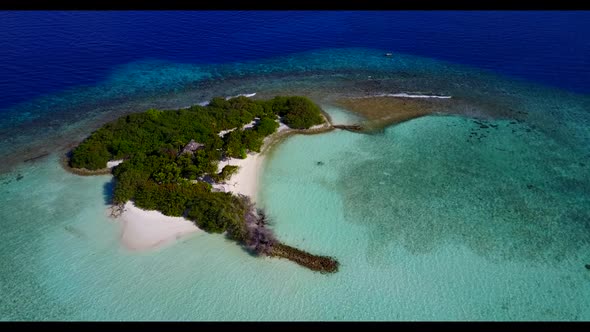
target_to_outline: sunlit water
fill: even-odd
[[[590,171],[589,97],[499,78],[491,74],[422,58],[403,55],[386,59],[380,51],[357,49],[316,51],[264,61],[207,67],[160,62],[139,62],[120,67],[102,84],[49,96],[33,102],[29,114],[23,104],[10,111],[16,116],[4,121],[2,153],[17,152],[12,171],[2,174],[0,181],[0,244],[0,318],[7,320],[530,320],[590,320],[590,272],[583,266],[590,263]],[[488,120],[486,129],[468,117],[434,115],[408,121],[369,135],[339,131],[319,135],[290,137],[268,155],[260,183],[260,205],[266,209],[280,240],[314,253],[334,256],[341,262],[340,272],[330,275],[317,274],[285,260],[253,257],[221,235],[198,234],[156,251],[141,253],[127,252],[119,243],[120,227],[106,212],[111,176],[80,177],[67,173],[58,165],[59,154],[22,164],[21,150],[54,151],[80,139],[109,118],[150,107],[183,107],[215,96],[256,92],[263,98],[284,92],[308,94],[323,105],[335,123],[357,123],[363,119],[329,105],[331,99],[347,95],[418,92],[446,95],[529,112],[526,121]]]

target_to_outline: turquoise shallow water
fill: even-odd
[[[432,149],[414,136],[415,130],[450,133],[447,138],[436,135],[443,145],[466,134],[471,125],[468,120],[452,117],[428,117],[401,124],[376,137],[343,132],[292,137],[275,150],[266,164],[260,198],[273,220],[278,235],[284,242],[321,254],[335,255],[343,265],[336,275],[318,275],[284,260],[252,258],[232,243],[217,235],[195,235],[155,252],[139,254],[125,251],[118,243],[119,226],[106,216],[103,190],[110,177],[77,177],[64,172],[54,158],[21,170],[22,180],[11,179],[3,188],[2,209],[2,220],[12,221],[1,237],[9,251],[3,251],[2,312],[3,319],[134,320],[521,320],[588,319],[589,277],[582,264],[588,260],[587,233],[575,235],[580,226],[571,218],[555,224],[551,210],[560,211],[560,206],[547,207],[541,218],[511,220],[512,209],[493,208],[484,203],[466,202],[460,191],[468,190],[461,181],[453,183],[442,171],[440,158],[422,164],[416,149]],[[444,184],[451,195],[439,196],[435,188]],[[458,154],[452,147],[435,154],[447,156]],[[495,186],[491,179],[477,179],[483,185]],[[410,178],[403,169],[414,169],[416,176]],[[589,202],[578,196],[580,208]],[[24,202],[37,202],[24,211]],[[382,148],[382,154],[374,154],[371,148]],[[433,174],[422,174],[424,169],[431,169]],[[510,198],[505,192],[498,200]],[[456,126],[455,131],[447,131],[448,126]]]
[[[588,174],[567,152],[540,145],[542,137],[529,137],[518,132],[511,134],[509,121],[498,121],[485,139],[472,141],[466,140],[474,125],[471,120],[457,117],[432,117],[414,120],[389,128],[382,134],[370,136],[339,132],[318,136],[295,136],[277,151],[264,173],[262,198],[271,216],[280,221],[276,227],[282,239],[310,250],[337,256],[342,264],[342,275],[355,297],[341,300],[354,306],[360,305],[368,312],[354,314],[357,319],[514,320],[588,319],[590,314],[588,302],[590,276],[583,265],[588,259]]]
[[[95,124],[86,123],[102,113],[115,115],[154,105],[184,106],[224,90],[226,96],[257,91],[261,97],[284,91],[313,94],[337,123],[357,123],[359,118],[328,105],[331,98],[348,94],[415,92],[446,94],[478,102],[471,113],[478,114],[478,107],[510,107],[528,114],[526,121],[485,120],[486,128],[468,118],[456,116],[429,116],[409,121],[370,135],[338,131],[319,135],[290,137],[273,151],[267,160],[261,182],[260,203],[271,216],[279,239],[317,254],[334,255],[341,263],[341,270],[333,275],[316,274],[285,260],[254,258],[221,236],[204,234],[191,236],[174,245],[153,252],[129,253],[119,245],[120,226],[106,215],[110,176],[80,177],[66,173],[58,164],[58,154],[19,166],[11,172],[0,175],[1,266],[0,283],[0,320],[590,320],[590,274],[583,264],[590,264],[590,183],[589,105],[588,97],[501,79],[487,74],[409,56],[386,62],[378,51],[319,51],[267,62],[217,67],[212,76],[192,66],[160,63],[131,64],[114,73],[105,85],[46,99],[52,102],[35,104],[38,117],[16,143],[52,130],[65,137],[63,126],[77,128],[76,135],[83,138]],[[71,101],[72,110],[57,110],[55,124],[43,120],[59,101]],[[84,97],[101,89],[106,93],[88,101]],[[76,105],[84,106],[74,121],[70,118]],[[161,81],[172,89],[160,93]],[[217,78],[202,86],[205,77]]]

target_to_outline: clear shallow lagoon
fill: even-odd
[[[497,121],[498,129],[492,129],[487,142],[474,143],[465,141],[474,125],[470,119],[430,116],[414,120],[386,129],[384,133],[372,136],[338,132],[317,136],[297,136],[284,143],[268,163],[264,176],[261,196],[271,216],[278,220],[276,227],[280,237],[303,248],[337,256],[342,264],[340,276],[349,287],[349,298],[341,298],[341,302],[349,305],[355,319],[466,320],[556,320],[588,319],[590,313],[587,299],[590,294],[589,275],[583,265],[588,259],[588,182],[585,171],[568,155],[528,142],[519,135],[508,132],[509,122]],[[567,175],[563,173],[567,167],[572,171]],[[335,306],[334,312],[346,310]],[[511,151],[500,151],[508,146]]]
[[[503,132],[508,125],[499,121],[498,133],[490,136],[487,146],[464,141],[473,125],[470,119],[431,116],[407,122],[370,136],[340,131],[320,135],[291,137],[272,152],[265,166],[260,201],[275,221],[276,234],[285,242],[321,254],[335,255],[342,264],[339,273],[323,276],[283,260],[253,258],[223,236],[198,234],[155,252],[138,254],[125,251],[118,242],[119,226],[106,216],[105,192],[108,193],[109,176],[79,177],[63,172],[55,157],[18,171],[24,178],[3,185],[2,218],[7,228],[3,233],[2,315],[3,319],[145,320],[562,320],[587,320],[590,314],[587,300],[590,296],[590,277],[583,265],[588,261],[587,190],[559,186],[572,177],[588,188],[587,180],[574,172],[565,177],[558,175],[559,165],[535,168],[530,155],[544,152],[522,150],[528,146],[513,145],[512,159],[490,164],[489,156],[498,144],[519,140]]]
[[[0,174],[0,267],[0,320],[590,320],[590,272],[583,266],[590,263],[590,98],[586,95],[503,78],[490,72],[404,54],[387,59],[379,49],[354,48],[350,49],[322,49],[261,60],[251,53],[239,63],[209,64],[171,61],[176,50],[162,60],[146,59],[104,64],[107,79],[62,86],[59,92],[12,105],[2,109],[0,155],[12,159],[10,171]],[[360,118],[331,106],[333,98],[384,93],[418,92],[448,95],[475,105],[464,114],[490,114],[492,110],[509,108],[528,113],[524,121],[487,118],[484,127],[465,116],[427,116],[396,125],[370,135],[338,131],[319,135],[290,137],[269,154],[261,180],[260,201],[274,221],[274,227],[281,241],[316,253],[336,256],[342,267],[335,275],[316,274],[285,260],[254,258],[220,235],[198,234],[155,252],[131,253],[119,246],[120,226],[106,215],[110,176],[80,177],[65,172],[58,163],[59,153],[110,118],[151,107],[184,107],[215,96],[254,92],[261,98],[280,93],[307,94],[319,101],[337,123],[357,123]],[[566,80],[583,92],[584,58],[574,51],[563,73],[577,71],[581,78]],[[50,157],[24,163],[23,159],[50,151]],[[289,51],[300,51],[304,44],[299,40]],[[449,50],[448,58],[462,58]],[[586,52],[582,41],[579,52]]]

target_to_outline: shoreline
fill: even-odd
[[[127,249],[131,251],[143,251],[160,248],[168,244],[171,244],[190,234],[205,233],[200,229],[191,221],[182,217],[175,217],[167,216],[156,210],[144,210],[135,206],[133,202],[129,201],[124,205],[122,213],[115,218],[121,226],[120,243]]]
[[[222,170],[224,166],[228,165],[239,166],[237,171],[227,182],[214,184],[213,188],[227,192],[249,196],[255,204],[258,195],[259,183],[261,173],[264,163],[269,151],[288,136],[299,133],[302,134],[317,134],[333,130],[334,129],[329,119],[329,116],[322,114],[326,123],[314,126],[308,129],[293,129],[279,121],[279,127],[276,132],[265,138],[260,153],[249,153],[246,159],[230,158],[220,161],[218,165],[218,173]]]
[[[209,175],[198,180],[189,181],[195,183],[202,181],[210,184],[211,191],[226,193],[220,196],[210,193],[211,197],[217,196],[240,201],[246,209],[241,220],[231,220],[233,228],[222,228],[221,232],[227,232],[231,239],[235,240],[253,254],[287,259],[309,269],[323,273],[334,273],[338,271],[339,262],[334,257],[315,255],[283,243],[276,239],[272,229],[265,228],[266,218],[263,212],[255,207],[259,188],[260,174],[268,151],[290,135],[297,134],[319,134],[338,129],[349,130],[348,126],[332,126],[329,114],[321,111],[322,123],[306,129],[291,129],[277,117],[275,133],[265,137],[258,153],[249,152],[244,159],[228,158],[218,161],[216,172],[222,172],[227,165],[237,166],[234,174],[220,184],[212,180],[218,177]],[[144,210],[134,204],[133,195],[129,195],[126,202],[114,204],[109,208],[111,217],[117,221],[120,232],[120,246],[132,252],[152,251],[174,243],[191,234],[202,234],[209,231],[208,225],[195,222],[186,218],[186,214],[182,216],[167,216],[157,210]],[[87,170],[73,169],[68,167],[70,171],[83,173],[85,175],[93,175],[107,170],[111,173],[112,169],[123,163],[123,159],[108,160],[104,168],[88,174]],[[62,161],[63,166],[68,166],[67,159],[72,153],[68,153]],[[182,210],[173,210],[179,215],[186,212],[186,204]],[[255,120],[242,127],[244,128],[254,127]],[[232,206],[229,212],[240,214],[244,210],[234,211]],[[231,218],[241,218],[237,215]],[[201,221],[207,220],[208,215]],[[191,139],[191,144],[196,144]]]
[[[110,217],[119,223],[121,229],[120,242],[123,247],[131,251],[143,251],[154,250],[173,243],[191,234],[205,233],[191,221],[182,217],[173,217],[167,216],[156,210],[145,210],[135,206],[132,201],[128,201],[122,206],[110,206]],[[334,130],[328,114],[322,113],[325,123],[306,129],[292,129],[279,121],[279,127],[276,132],[265,138],[260,153],[249,153],[245,159],[231,158],[220,161],[218,165],[218,172],[226,165],[240,166],[238,170],[228,181],[213,184],[213,189],[248,196],[255,204],[258,194],[259,182],[265,159],[270,151],[286,138],[295,134],[318,134]],[[107,162],[107,168],[95,171],[75,169],[68,166],[67,157],[62,159],[62,164],[66,170],[79,175],[96,175],[111,174],[112,167],[121,164],[122,160],[115,160]]]
[[[246,159],[232,158],[228,158],[219,162],[218,167],[218,173],[227,165],[239,166],[237,172],[232,175],[230,179],[224,182],[214,184],[212,188],[226,192],[231,192],[235,194],[241,194],[250,197],[255,204],[257,198],[259,179],[266,155],[265,153],[268,148],[276,142],[273,138],[279,135],[283,132],[290,130],[287,126],[279,122],[279,127],[276,132],[270,135],[264,139],[263,144],[259,153],[248,153]]]
[[[229,158],[218,163],[218,172],[220,172],[223,167],[228,165],[239,166],[239,167],[236,173],[232,175],[230,179],[224,182],[214,184],[212,188],[226,192],[231,192],[235,194],[240,194],[251,197],[252,202],[255,202],[257,197],[259,176],[266,156],[261,153],[254,154],[248,154],[247,159]]]

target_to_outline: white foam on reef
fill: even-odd
[[[246,94],[240,94],[233,96],[229,96],[225,98],[227,100],[238,97],[243,96],[248,98],[252,97],[256,95],[255,91],[254,93]]]
[[[233,96],[226,96],[225,99],[227,100],[238,97],[243,96],[248,98],[252,97],[256,95],[256,92],[252,93],[242,94],[240,94]],[[207,106],[209,103],[209,101],[206,101],[198,103],[198,105],[203,106]],[[190,108],[190,106],[189,106],[185,108]]]
[[[384,97],[388,97],[407,98],[427,98],[446,99],[451,99],[452,97],[453,96],[437,95],[429,95],[417,94],[399,93],[395,93],[393,94],[379,94],[363,97],[358,97],[361,98]]]

